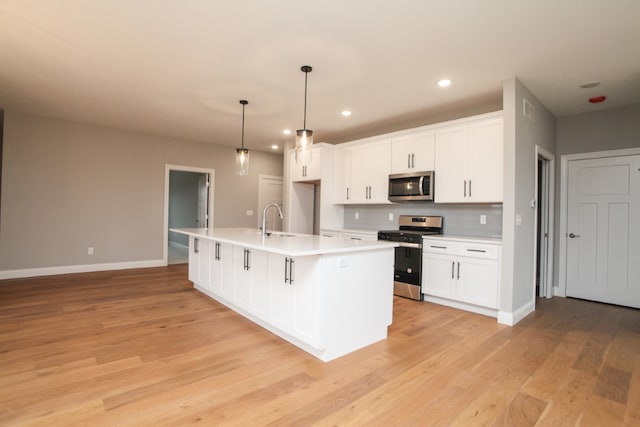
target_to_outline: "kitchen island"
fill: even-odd
[[[276,232],[264,237],[259,230],[247,228],[216,228],[212,229],[171,229],[189,236],[189,278],[198,290],[316,357],[326,362],[386,338],[388,326],[392,323],[394,243]]]

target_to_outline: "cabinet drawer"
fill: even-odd
[[[494,245],[474,244],[462,244],[460,247],[459,255],[473,257],[477,258],[494,259],[498,259],[498,247]]]
[[[435,240],[423,239],[423,252],[435,253],[456,254],[460,251],[460,243],[451,241],[439,240]]]

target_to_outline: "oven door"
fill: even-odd
[[[421,245],[413,243],[400,243],[400,246],[395,248],[394,271],[394,294],[400,296],[418,300],[422,300],[421,285],[422,253]]]

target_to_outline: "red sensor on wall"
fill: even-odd
[[[598,97],[593,97],[589,99],[589,102],[594,104],[603,102],[606,100],[606,96],[596,96]]]

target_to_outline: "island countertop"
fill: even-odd
[[[172,228],[171,231],[199,238],[222,242],[289,256],[302,256],[356,252],[388,248],[398,246],[396,242],[358,240],[336,238],[314,235],[279,232],[274,232],[267,236],[262,236],[260,229],[237,227],[239,228],[215,228],[211,229],[199,228]]]

